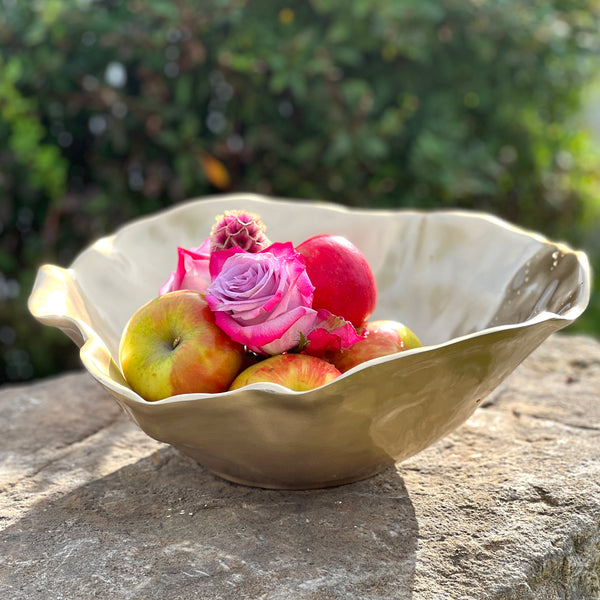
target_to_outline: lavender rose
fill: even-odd
[[[269,355],[278,354],[297,347],[312,329],[318,312],[311,308],[314,288],[307,274],[302,257],[294,249],[292,242],[275,243],[258,253],[248,253],[237,247],[212,252],[210,262],[211,283],[207,291],[207,302],[215,314],[216,324],[234,340],[245,345],[253,352]]]

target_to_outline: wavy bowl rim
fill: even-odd
[[[99,238],[84,248],[65,269],[53,264],[41,265],[27,302],[30,313],[42,324],[56,327],[64,331],[78,332],[81,339],[80,358],[87,371],[102,385],[122,398],[142,406],[176,404],[202,401],[208,398],[233,397],[239,392],[256,391],[293,397],[302,397],[328,387],[339,385],[351,375],[382,363],[401,360],[412,355],[436,351],[472,339],[486,336],[502,331],[532,327],[548,321],[558,321],[563,323],[556,329],[562,329],[576,320],[587,308],[591,295],[591,268],[586,251],[575,249],[566,242],[553,240],[541,233],[509,222],[501,217],[478,210],[461,209],[367,208],[353,208],[329,202],[300,199],[269,197],[252,193],[231,194],[194,198],[151,214],[139,217],[120,226],[113,233]],[[582,283],[583,289],[579,301],[562,314],[545,311],[526,321],[495,326],[452,338],[441,343],[419,347],[372,359],[354,367],[323,386],[307,391],[295,391],[278,384],[266,382],[255,383],[238,389],[215,393],[196,393],[175,395],[156,401],[147,401],[129,387],[124,386],[97,369],[88,357],[97,346],[110,355],[103,342],[83,321],[67,315],[40,314],[33,300],[36,293],[43,289],[39,284],[39,274],[44,269],[59,269],[64,272],[74,273],[80,256],[109,241],[113,241],[123,232],[159,221],[166,215],[188,210],[191,204],[211,202],[219,203],[247,199],[266,204],[302,204],[336,212],[351,214],[361,213],[382,215],[391,214],[423,215],[442,214],[479,219],[545,244],[554,246],[566,254],[574,255],[583,274]],[[118,371],[122,373],[118,364],[113,361]]]

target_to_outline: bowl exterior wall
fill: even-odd
[[[239,483],[265,488],[296,489],[322,488],[363,479],[394,463],[407,459],[450,433],[466,421],[489,393],[525,358],[557,328],[557,322],[546,321],[529,327],[525,332],[514,328],[499,330],[484,337],[467,338],[453,345],[451,351],[444,347],[405,355],[402,361],[392,359],[352,373],[332,385],[298,395],[247,389],[239,393],[206,399],[202,402],[184,401],[157,406],[136,403],[124,396],[115,396],[140,427],[151,437],[171,444],[221,477]]]

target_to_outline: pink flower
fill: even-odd
[[[306,272],[303,259],[290,242],[273,244],[260,252],[248,252],[238,247],[210,252],[212,238],[207,238],[199,248],[189,249],[178,247],[178,266],[160,288],[159,295],[182,289],[189,289],[206,293],[209,305],[215,314],[216,323],[233,339],[259,354],[277,354],[298,348],[311,355],[322,357],[328,352],[348,348],[360,338],[352,324],[322,309],[312,310],[313,286]]]
[[[336,352],[350,347],[359,340],[364,339],[365,335],[358,333],[352,323],[341,318],[324,309],[317,309],[317,316],[312,329],[306,337],[306,345],[303,349],[305,353],[321,358],[325,357],[327,352]]]
[[[254,253],[264,249],[271,244],[265,234],[266,228],[258,215],[240,210],[230,210],[217,217],[215,224],[211,230],[211,250],[219,250],[226,249],[237,246],[246,251]]]
[[[245,345],[251,351],[261,354],[278,354],[297,347],[312,329],[318,313],[311,308],[314,288],[308,277],[301,255],[296,252],[291,242],[275,243],[258,253],[248,253],[238,247],[212,252],[210,262],[211,283],[207,291],[207,302],[215,314],[216,324],[234,340]]]
[[[169,277],[159,290],[159,295],[163,295],[169,292],[184,289],[195,290],[205,293],[210,283],[209,263],[210,255],[210,238],[207,238],[198,248],[192,249],[177,248],[178,256],[178,261],[177,268]]]

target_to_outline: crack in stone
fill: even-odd
[[[536,498],[531,500],[537,501],[541,501],[550,506],[555,507],[560,505],[560,502],[555,498],[552,495],[549,491],[542,487],[536,485],[532,485],[532,487],[538,495],[539,499]]]
[[[546,421],[560,425],[568,428],[579,429],[587,431],[596,431],[600,432],[600,426],[570,423],[567,423],[558,419],[547,416],[540,415],[532,413],[520,413],[520,416],[527,416],[540,421]]]
[[[543,593],[545,597],[550,597],[549,590],[551,589],[556,592],[551,596],[558,598],[557,588],[566,595],[559,596],[566,598],[596,598],[600,589],[597,578],[589,575],[600,572],[600,561],[598,557],[600,549],[600,539],[597,531],[588,530],[575,535],[570,535],[567,541],[570,547],[564,546],[561,552],[548,554],[543,560],[538,571],[530,576],[528,584],[535,597],[542,597],[539,592]]]
[[[600,360],[594,359],[574,359],[569,362],[569,366],[574,368],[583,370],[600,365]]]

